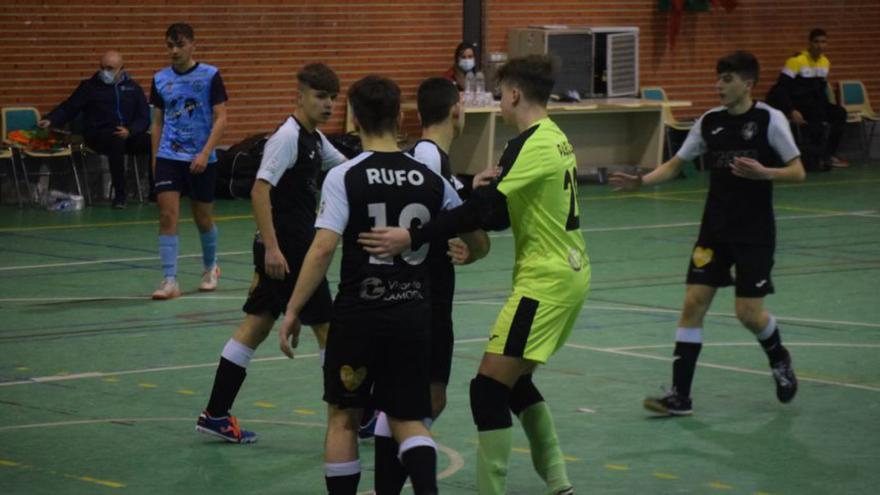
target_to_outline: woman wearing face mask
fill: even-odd
[[[464,91],[466,82],[467,73],[471,73],[476,74],[478,69],[476,65],[476,50],[474,45],[468,42],[462,42],[457,46],[454,56],[454,65],[448,69],[445,75],[446,78],[456,83],[459,91]]]

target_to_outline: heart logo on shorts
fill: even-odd
[[[710,248],[703,248],[698,246],[694,250],[692,257],[693,263],[697,268],[701,268],[705,266],[711,262],[713,257],[714,251]]]
[[[346,389],[351,392],[357,389],[363,382],[367,374],[367,367],[361,367],[356,370],[348,365],[343,365],[340,370],[340,377],[343,384]]]

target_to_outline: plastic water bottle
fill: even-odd
[[[472,71],[468,71],[465,78],[466,82],[465,87],[464,101],[465,105],[470,105],[474,102],[475,81],[475,77]]]
[[[478,71],[474,79],[474,83],[475,103],[477,106],[481,106],[485,104],[485,100],[484,96],[485,92],[485,79],[484,75],[482,71]]]

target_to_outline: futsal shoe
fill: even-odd
[[[692,402],[690,398],[680,397],[674,388],[661,397],[648,397],[644,399],[643,405],[647,410],[658,413],[671,416],[684,416],[692,414]]]
[[[216,290],[220,276],[220,271],[219,267],[216,263],[212,268],[208,269],[204,272],[199,285],[199,291],[207,292]]]
[[[173,278],[164,278],[160,284],[159,288],[152,293],[152,300],[167,300],[179,297],[181,294],[177,281]]]
[[[205,411],[199,415],[195,428],[196,431],[202,433],[220,438],[228,442],[240,444],[249,443],[253,443],[257,441],[257,434],[253,432],[241,429],[238,424],[237,419],[232,415],[217,418],[211,417]]]
[[[783,346],[784,355],[783,359],[775,363],[771,364],[772,375],[776,383],[776,394],[779,401],[783,403],[788,403],[793,399],[797,392],[798,383],[792,366],[790,353]]]

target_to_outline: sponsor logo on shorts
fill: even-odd
[[[755,284],[755,287],[760,288],[762,288],[765,284],[766,286],[767,281],[768,280],[764,279]]]
[[[168,180],[164,181],[160,181],[155,183],[155,186],[159,187],[160,186],[172,185],[174,181]]]

